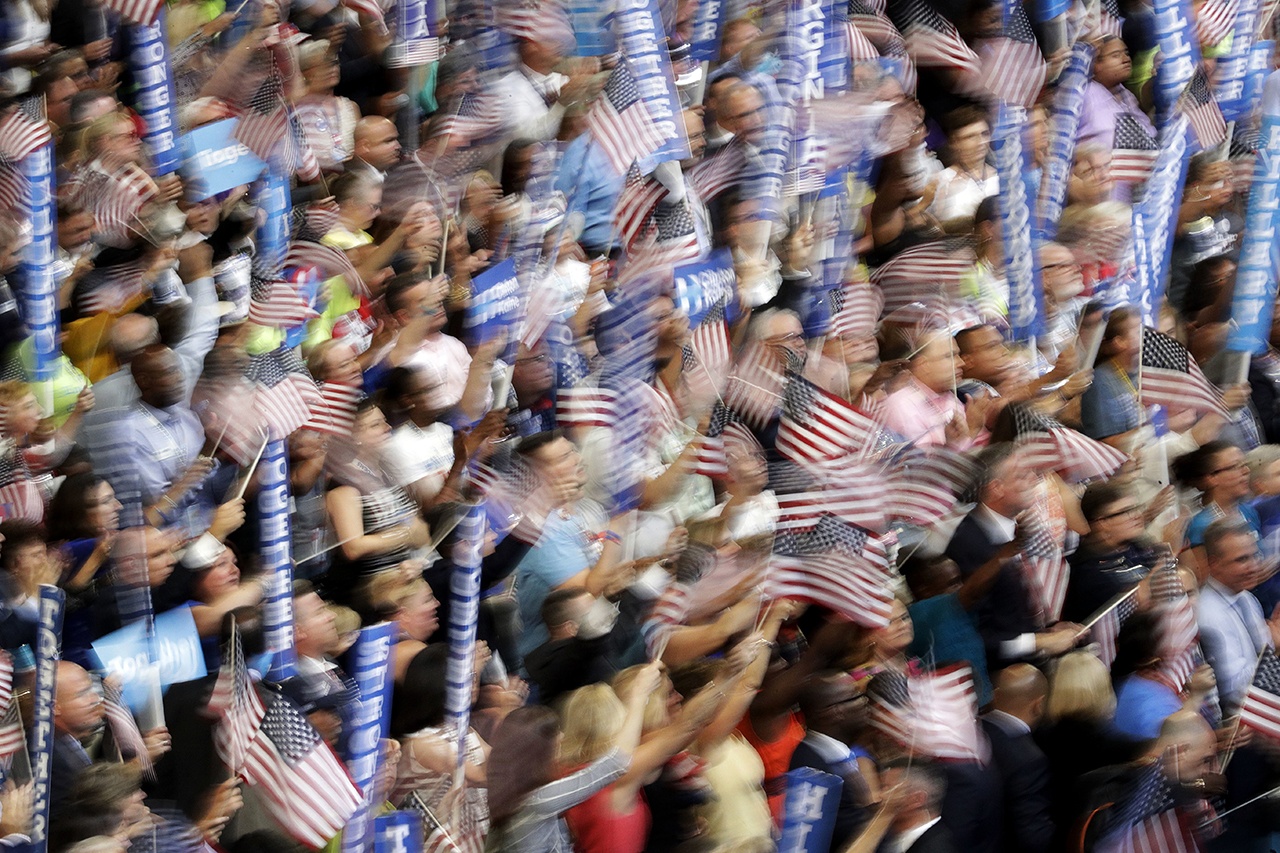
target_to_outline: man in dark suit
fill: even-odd
[[[1047,694],[1047,680],[1039,670],[1028,664],[1018,664],[1001,671],[996,679],[992,711],[983,717],[982,723],[990,743],[992,760],[1003,782],[1004,853],[1036,853],[1048,849],[1055,829],[1051,819],[1048,792],[1049,768],[1047,758],[1032,738],[1032,731],[1042,718]]]
[[[93,763],[82,742],[102,729],[106,717],[103,702],[90,676],[83,668],[71,662],[62,661],[57,664],[54,692],[54,738],[51,777],[51,809],[55,818],[65,806],[74,781],[83,770]]]
[[[1019,518],[1029,509],[1038,481],[1038,476],[1027,460],[1024,452],[1008,443],[989,446],[979,457],[978,504],[958,526],[946,550],[966,580],[996,556],[1003,546],[1019,538]],[[973,612],[987,652],[989,670],[994,671],[1005,665],[1043,655],[1058,656],[1074,646],[1080,627],[1069,623],[1060,623],[1047,630],[1026,579],[1025,569],[1017,559],[1003,563],[998,575]]]
[[[839,777],[843,782],[830,847],[830,851],[843,851],[857,830],[868,821],[871,802],[870,790],[859,770],[855,758],[849,746],[865,723],[867,698],[844,673],[828,672],[808,679],[799,698],[799,705],[806,722],[807,734],[792,754],[790,769],[810,768]]]

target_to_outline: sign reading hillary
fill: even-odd
[[[810,768],[799,768],[787,772],[782,839],[778,847],[779,853],[824,853],[830,848],[843,782],[839,777]]]
[[[1280,267],[1280,241],[1276,238],[1280,225],[1280,72],[1273,72],[1266,80],[1263,98],[1260,138],[1249,195],[1244,234],[1241,246],[1233,298],[1227,347],[1230,351],[1260,353],[1266,352],[1277,289],[1277,271]]]

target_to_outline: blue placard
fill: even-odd
[[[1154,0],[1154,22],[1156,39],[1160,50],[1160,61],[1156,69],[1153,91],[1158,116],[1167,116],[1187,86],[1200,60],[1194,21],[1191,17],[1186,0]],[[1163,126],[1164,121],[1157,121],[1157,126]]]
[[[991,148],[999,183],[1000,196],[999,215],[1006,274],[1009,291],[1009,321],[1014,340],[1024,341],[1043,332],[1043,299],[1038,265],[1032,242],[1029,195],[1025,179],[1027,160],[1023,150],[1022,137],[1025,121],[1025,109],[1015,106],[1001,105],[992,135]]]
[[[130,71],[137,86],[134,97],[134,107],[145,126],[143,141],[152,164],[152,173],[157,176],[170,174],[178,170],[180,164],[178,130],[175,108],[176,104],[169,53],[165,12],[163,6],[155,22],[149,26],[131,25]]]
[[[423,849],[423,830],[421,820],[417,814],[405,811],[397,811],[379,816],[374,820],[374,853],[417,853]]]
[[[810,768],[799,768],[787,772],[782,839],[778,847],[779,853],[825,853],[830,849],[843,782],[839,777]]]
[[[255,260],[255,267],[270,276],[279,276],[285,259],[290,238],[290,220],[291,206],[289,177],[273,164],[267,170],[258,190],[256,202],[263,215],[256,232],[256,245],[258,256]]]
[[[467,306],[464,317],[464,327],[468,345],[479,346],[506,332],[509,345],[515,345],[515,336],[509,333],[521,316],[520,286],[516,273],[515,260],[510,258],[472,279],[472,297]]]
[[[1280,212],[1280,72],[1272,72],[1265,84],[1260,138],[1248,203],[1234,291],[1227,347],[1230,351],[1259,353],[1266,352],[1277,289],[1277,271],[1280,267],[1280,242],[1277,238],[1278,216]]]
[[[370,816],[378,805],[372,801],[381,758],[381,741],[389,736],[392,678],[389,662],[391,646],[395,637],[395,623],[381,623],[363,628],[347,657],[347,668],[356,682],[360,697],[348,744],[348,767],[353,779],[365,794],[364,803],[348,823],[344,832],[342,850],[347,851],[365,851],[369,847]]]
[[[253,184],[266,168],[266,164],[232,135],[239,119],[231,118],[197,128],[181,137],[183,155],[182,176],[187,197],[195,202],[243,185]]]
[[[637,88],[657,129],[667,141],[658,149],[636,163],[642,174],[648,174],[661,162],[686,159],[691,156],[679,98],[667,48],[667,39],[656,0],[618,0],[614,18],[614,32]]]
[[[1257,29],[1260,0],[1241,0],[1228,49],[1225,54],[1217,58],[1214,79],[1214,96],[1226,121],[1240,120],[1251,111],[1252,104],[1246,99],[1246,86],[1255,34]]]
[[[162,612],[154,618],[154,637],[148,638],[146,623],[136,622],[98,639],[91,644],[100,669],[119,677],[124,700],[134,711],[143,711],[150,697],[146,671],[153,665],[158,667],[159,680],[162,686],[198,679],[207,675],[201,641],[189,606],[181,606]]]
[[[1054,240],[1065,203],[1083,104],[1085,89],[1089,83],[1095,48],[1085,40],[1079,40],[1074,47],[1068,63],[1060,75],[1049,125],[1048,149],[1035,208],[1035,236],[1040,242]]]
[[[692,36],[690,43],[690,56],[695,62],[713,62],[719,59],[721,33],[728,0],[701,0],[696,11]]]
[[[690,327],[694,327],[701,323],[706,313],[720,301],[725,300],[725,320],[731,324],[737,320],[736,276],[730,249],[719,249],[706,260],[678,266],[674,269],[674,299],[677,309],[688,316]]]
[[[825,19],[824,0],[790,0],[786,14],[787,35],[782,40],[784,51],[784,74],[778,78],[785,96],[792,100],[807,100],[825,97],[825,82],[820,63],[826,40],[827,29]]]
[[[36,675],[33,706],[33,719],[28,739],[33,788],[33,807],[29,851],[45,851],[48,847],[48,834],[51,799],[51,778],[54,738],[54,698],[57,668],[61,657],[61,641],[65,596],[60,588],[41,584],[39,596],[39,610],[40,618],[37,630],[36,659]]]
[[[575,53],[579,56],[603,56],[614,52],[616,47],[610,27],[608,6],[595,0],[570,0],[568,11],[575,36]]]
[[[456,563],[450,583],[451,604],[448,629],[449,653],[446,675],[445,709],[456,737],[458,767],[462,767],[466,759],[474,678],[474,669],[481,580],[481,553],[484,535],[484,505],[468,506],[457,528],[457,538],[454,553]]]
[[[1179,114],[1161,131],[1160,148],[1142,200],[1133,208],[1134,238],[1136,249],[1137,292],[1130,294],[1129,301],[1139,309],[1145,325],[1155,327],[1159,304],[1166,287],[1178,210],[1180,206],[1191,149],[1189,143],[1190,126],[1186,116]]]
[[[19,290],[23,317],[33,341],[33,381],[44,382],[54,379],[60,349],[57,286],[53,272],[55,259],[56,215],[53,176],[54,148],[51,142],[34,149],[21,161],[20,169],[29,186],[29,212],[32,228],[30,241],[22,252],[20,267],[22,286]]]
[[[293,676],[296,666],[296,653],[294,641],[293,566],[291,557],[290,492],[286,444],[282,438],[268,442],[259,464],[260,489],[257,498],[259,521],[259,543],[260,567],[266,582],[262,602],[265,649],[272,654],[272,663],[268,679],[278,682]]]

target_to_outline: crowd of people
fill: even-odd
[[[165,18],[176,119],[183,135],[237,118],[237,156],[264,161],[247,183],[210,192],[206,163],[190,153],[179,171],[155,169],[124,5],[100,0],[9,0],[0,11],[1,116],[47,123],[55,152],[57,352],[30,333],[32,198],[21,162],[0,161],[0,408],[0,645],[11,684],[0,718],[0,845],[64,851],[294,851],[318,846],[281,815],[308,778],[277,784],[230,760],[238,709],[214,696],[239,677],[266,706],[298,712],[270,737],[353,761],[363,697],[346,656],[364,627],[392,623],[389,722],[367,804],[421,818],[424,850],[619,853],[647,851],[1013,851],[1273,849],[1280,728],[1258,708],[1280,707],[1280,546],[1280,322],[1254,355],[1226,350],[1260,120],[1257,103],[1187,164],[1153,311],[1124,303],[1153,262],[1130,227],[1153,174],[1132,167],[1134,151],[1156,152],[1169,117],[1152,98],[1162,70],[1157,24],[1168,3],[1081,3],[1045,22],[1037,4],[663,0],[651,4],[678,113],[666,118],[678,154],[624,167],[634,102],[652,94],[619,52],[581,50],[630,5],[464,0],[431,5],[430,51],[411,56],[394,3],[170,1]],[[1002,87],[981,84],[1014,18],[1038,48],[1020,137],[1031,207],[1052,172],[1072,55],[1088,59],[1060,217],[1032,243],[1039,330],[1025,334],[1026,291],[1007,268],[1011,195],[992,148]],[[102,654],[104,637],[188,612],[206,675],[165,684],[139,704]],[[795,86],[793,8],[820,7],[848,84],[833,118]],[[1252,3],[1195,0],[1179,30],[1198,47],[1197,80],[1213,83],[1235,39],[1272,36],[1271,4],[1262,4],[1253,33],[1233,25]],[[50,747],[9,735],[33,726],[44,588],[65,592]],[[291,553],[282,567],[266,549],[271,442],[283,443]],[[802,767],[838,777],[828,839],[803,836]],[[803,118],[836,126],[820,191],[798,177]],[[720,13],[714,60],[690,56],[706,3]],[[448,677],[459,655],[472,662],[470,713],[460,715]],[[47,822],[29,783],[48,762]],[[479,568],[479,607],[456,589]]]

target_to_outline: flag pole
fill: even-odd
[[[1094,614],[1082,627],[1076,635],[1075,640],[1083,638],[1091,629],[1109,613],[1137,593],[1140,587],[1140,583],[1124,593],[1119,595]]]
[[[1236,751],[1235,743],[1239,734],[1243,714],[1238,712],[1235,716],[1235,721],[1225,749],[1219,772],[1224,774]],[[1256,677],[1258,668],[1269,647],[1264,647],[1257,657],[1253,671],[1253,675],[1250,679],[1250,685]]]

